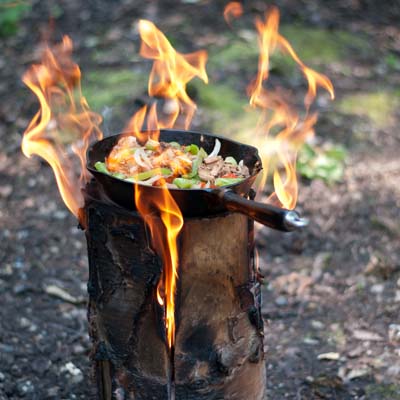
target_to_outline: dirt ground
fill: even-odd
[[[310,219],[310,226],[300,232],[286,234],[258,227],[257,238],[261,269],[265,275],[263,314],[267,322],[265,332],[266,359],[268,374],[268,399],[349,399],[400,400],[400,136],[398,130],[400,119],[400,7],[397,1],[360,0],[318,1],[281,0],[275,2],[280,8],[283,23],[300,45],[298,52],[307,51],[312,62],[333,80],[337,99],[331,104],[323,95],[317,104],[320,115],[316,130],[320,143],[342,144],[348,151],[343,179],[330,185],[319,179],[301,180],[298,210]],[[39,40],[52,18],[56,38],[61,32],[72,36],[76,49],[75,58],[86,75],[88,98],[97,104],[105,119],[105,130],[121,130],[127,112],[141,94],[127,86],[121,71],[131,70],[133,75],[149,67],[137,57],[139,39],[133,25],[140,18],[150,19],[171,35],[178,49],[187,51],[214,45],[228,46],[233,35],[221,17],[224,1],[197,0],[133,2],[125,0],[45,1],[31,0],[32,7],[21,22],[17,33],[0,40],[0,291],[2,302],[0,310],[0,399],[90,399],[92,394],[88,383],[90,341],[87,334],[86,301],[87,260],[84,235],[60,200],[51,169],[37,158],[26,159],[20,151],[21,135],[39,105],[22,83],[21,77],[28,65],[37,60]],[[234,76],[228,83],[240,89],[244,85],[236,76],[247,75],[249,58],[227,65],[222,50],[220,59],[214,59],[211,77],[223,87],[226,74]],[[243,25],[265,9],[265,1],[247,1]],[[300,90],[305,85],[278,70],[271,78],[290,84],[301,104]],[[220,117],[200,110],[197,127],[215,128],[212,122]]]

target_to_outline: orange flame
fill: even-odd
[[[233,1],[235,2],[231,2],[226,5],[223,14],[224,18],[228,25],[231,25],[231,22],[233,18],[239,18],[243,13],[243,8],[241,3],[239,2]]]
[[[164,35],[152,22],[145,20],[139,20],[139,32],[142,40],[140,54],[145,58],[154,60],[149,79],[148,90],[150,96],[163,99],[169,102],[170,108],[168,115],[161,115],[157,109],[157,102],[150,107],[144,106],[131,118],[127,126],[127,130],[133,133],[142,144],[149,138],[158,141],[160,129],[171,128],[179,123],[178,117],[182,115],[184,119],[183,125],[186,130],[189,126],[196,110],[196,105],[188,95],[186,89],[188,82],[197,76],[207,84],[208,80],[205,68],[207,54],[204,50],[185,55],[177,52]],[[183,225],[183,219],[179,208],[168,190],[166,180],[160,179],[157,183],[160,188],[149,192],[144,186],[135,185],[135,204],[151,231],[153,244],[162,257],[164,263],[163,276],[158,285],[157,292],[157,299],[160,305],[165,305],[165,319],[169,348],[173,346],[175,338],[175,302],[176,282],[178,275],[178,261],[177,238]],[[147,129],[151,134],[141,131],[147,117]],[[160,219],[153,218],[154,214],[159,214]],[[175,168],[182,168],[178,163]],[[161,218],[162,225],[158,224]]]
[[[188,130],[196,109],[196,105],[187,93],[186,88],[188,82],[194,78],[198,77],[208,84],[208,78],[206,73],[205,66],[207,59],[207,53],[202,50],[188,54],[183,54],[179,53],[175,50],[162,32],[151,22],[147,20],[139,20],[139,31],[142,41],[140,51],[140,55],[146,58],[154,60],[149,79],[148,88],[149,95],[153,97],[166,99],[170,105],[170,112],[162,117],[157,114],[156,105],[153,105],[149,113],[149,117],[153,117],[148,122],[152,131],[152,138],[158,140],[157,130],[174,127],[178,122],[177,120],[179,115],[184,115],[183,127]],[[127,130],[135,133],[140,142],[144,139],[140,132],[144,121],[140,118],[134,120],[136,113],[128,123]],[[142,113],[147,111],[146,105]]]
[[[257,76],[248,88],[251,106],[260,108],[264,111],[259,121],[257,142],[263,161],[264,171],[260,187],[264,186],[268,176],[269,168],[272,167],[275,192],[268,201],[292,210],[295,206],[297,201],[296,155],[299,150],[306,140],[314,134],[313,127],[317,120],[316,114],[309,114],[309,109],[316,96],[318,85],[327,90],[333,100],[334,96],[333,85],[326,76],[316,72],[306,66],[300,59],[287,40],[278,32],[279,24],[279,10],[274,7],[263,22],[260,18],[256,18],[256,26],[259,36],[258,42],[260,53]],[[305,99],[306,114],[302,121],[296,111],[292,109],[282,93],[278,90],[266,90],[263,85],[269,76],[270,55],[278,49],[290,55],[300,68],[308,83],[308,89]],[[271,131],[278,132],[273,139],[269,138]]]
[[[140,185],[135,185],[135,203],[146,224],[149,226],[153,245],[161,254],[164,263],[163,272],[163,276],[158,285],[157,292],[157,298],[160,304],[165,306],[165,316],[168,344],[169,348],[173,348],[175,337],[175,299],[176,285],[178,274],[178,255],[177,238],[183,226],[183,218],[178,206],[167,188],[165,181],[162,188],[145,191]],[[160,219],[156,218],[159,214]]]
[[[85,166],[85,155],[90,140],[94,138],[101,139],[102,133],[99,128],[101,117],[97,114],[91,112],[84,97],[82,97],[80,83],[81,73],[78,65],[73,62],[71,57],[73,48],[72,41],[68,36],[64,36],[62,42],[53,48],[47,47],[43,54],[41,64],[32,66],[23,76],[23,81],[34,93],[40,102],[40,109],[33,118],[24,134],[22,142],[22,152],[28,157],[34,154],[38,155],[47,161],[52,168],[63,200],[70,211],[77,217],[83,204],[81,188],[88,178]],[[69,153],[70,149],[79,160],[81,176],[79,177],[74,174],[74,164]]]

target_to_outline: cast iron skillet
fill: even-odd
[[[246,199],[251,187],[262,168],[261,161],[256,148],[233,141],[219,136],[188,131],[170,130],[160,130],[160,141],[169,142],[176,141],[183,145],[195,144],[205,149],[207,153],[211,152],[215,144],[215,138],[219,139],[221,143],[220,155],[224,157],[231,156],[238,160],[244,160],[244,164],[249,168],[250,176],[239,183],[216,189],[168,189],[185,217],[193,217],[211,215],[226,211],[238,212],[246,215],[252,219],[272,228],[284,231],[290,231],[307,225],[308,221],[301,218],[297,212],[284,209]],[[130,133],[125,133],[108,137],[92,144],[88,149],[87,158],[87,168],[101,185],[109,198],[119,205],[131,210],[135,210],[134,193],[135,188],[133,184],[95,170],[94,164],[98,161],[104,161],[113,147],[121,137]],[[159,190],[166,190],[162,188],[142,185],[143,195]]]

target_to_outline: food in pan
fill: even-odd
[[[166,182],[168,188],[191,189],[196,189],[218,187],[235,184],[249,177],[249,169],[244,165],[243,160],[238,161],[230,156],[224,158],[219,154],[221,146],[220,140],[216,139],[214,148],[209,155],[203,148],[199,148],[196,144],[182,145],[176,142],[160,142],[150,139],[142,147],[134,136],[124,136],[119,140],[105,160],[96,162],[95,168],[99,171],[123,180],[153,186],[158,186]]]

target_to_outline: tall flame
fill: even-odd
[[[147,117],[147,128],[152,139],[158,140],[160,129],[171,128],[179,124],[179,115],[184,117],[183,125],[185,129],[189,128],[197,106],[188,95],[186,89],[188,82],[196,77],[208,82],[205,66],[207,59],[207,54],[204,50],[186,54],[178,53],[163,34],[152,22],[145,20],[139,20],[139,32],[142,40],[140,54],[145,58],[154,60],[149,79],[148,90],[150,96],[163,99],[173,104],[172,111],[166,116],[157,111],[157,102],[149,108],[145,105],[132,117],[127,126],[127,130],[133,133],[141,143],[148,139],[148,133],[143,132],[143,126]],[[151,232],[153,245],[162,257],[164,265],[162,278],[157,289],[157,298],[159,303],[165,306],[165,319],[169,348],[173,348],[175,337],[175,301],[176,283],[178,275],[178,257],[177,238],[183,225],[183,217],[177,205],[167,187],[165,180],[156,181],[160,190],[150,191],[140,185],[135,185],[135,199],[136,207],[143,217]],[[159,219],[153,216],[159,215]]]
[[[183,127],[188,130],[196,109],[196,105],[187,93],[186,88],[188,82],[194,78],[198,77],[208,84],[208,79],[205,68],[207,57],[207,53],[202,50],[187,54],[181,54],[176,51],[162,32],[151,22],[147,20],[139,20],[139,31],[142,41],[140,51],[140,55],[145,58],[154,60],[148,83],[148,94],[153,97],[167,99],[170,103],[170,112],[162,117],[156,111],[156,105],[152,106],[149,112],[149,117],[153,116],[148,123],[148,128],[153,131],[152,138],[158,140],[157,130],[175,127],[178,122],[178,116],[184,115]],[[127,126],[127,130],[134,132],[140,141],[144,140],[143,135],[141,132],[141,124],[138,129],[138,122],[144,122],[135,120],[136,113],[131,119]],[[145,105],[139,112],[143,115],[148,111]]]
[[[264,171],[260,187],[264,186],[270,169],[272,170],[275,192],[268,201],[292,210],[295,206],[297,201],[296,155],[299,150],[306,140],[314,134],[313,127],[317,120],[316,114],[310,114],[309,109],[316,95],[319,86],[327,90],[333,100],[334,96],[333,85],[326,76],[319,73],[306,66],[300,59],[287,40],[278,32],[279,24],[279,10],[274,7],[266,16],[264,21],[259,18],[256,19],[256,26],[258,33],[258,43],[260,51],[257,77],[248,85],[248,91],[250,98],[250,105],[263,110],[258,126],[257,142],[263,161]],[[300,68],[308,83],[308,90],[304,100],[306,109],[305,116],[301,119],[298,113],[290,106],[283,93],[278,90],[268,90],[263,86],[269,75],[270,55],[278,49],[291,56]],[[277,132],[273,138],[269,137],[272,132]]]
[[[173,348],[175,337],[175,300],[176,284],[178,276],[178,255],[177,238],[183,226],[183,218],[178,206],[170,193],[164,183],[163,188],[145,191],[138,185],[135,186],[135,202],[139,211],[150,229],[153,246],[160,252],[163,260],[163,273],[157,289],[157,297],[160,304],[165,306],[165,316],[168,344],[169,348]]]
[[[81,73],[79,67],[72,60],[72,41],[68,36],[64,36],[62,42],[52,48],[46,47],[43,54],[41,64],[31,66],[29,70],[23,75],[23,82],[29,87],[39,100],[40,109],[33,118],[24,134],[22,142],[22,151],[28,157],[34,154],[38,155],[47,161],[53,169],[61,196],[67,207],[75,216],[79,218],[79,209],[83,204],[83,198],[80,190],[88,178],[85,166],[85,154],[90,140],[103,138],[99,126],[102,118],[97,114],[91,112],[85,99],[82,95],[80,85]],[[80,162],[80,177],[75,174],[74,159]],[[71,158],[71,152],[76,156]]]

